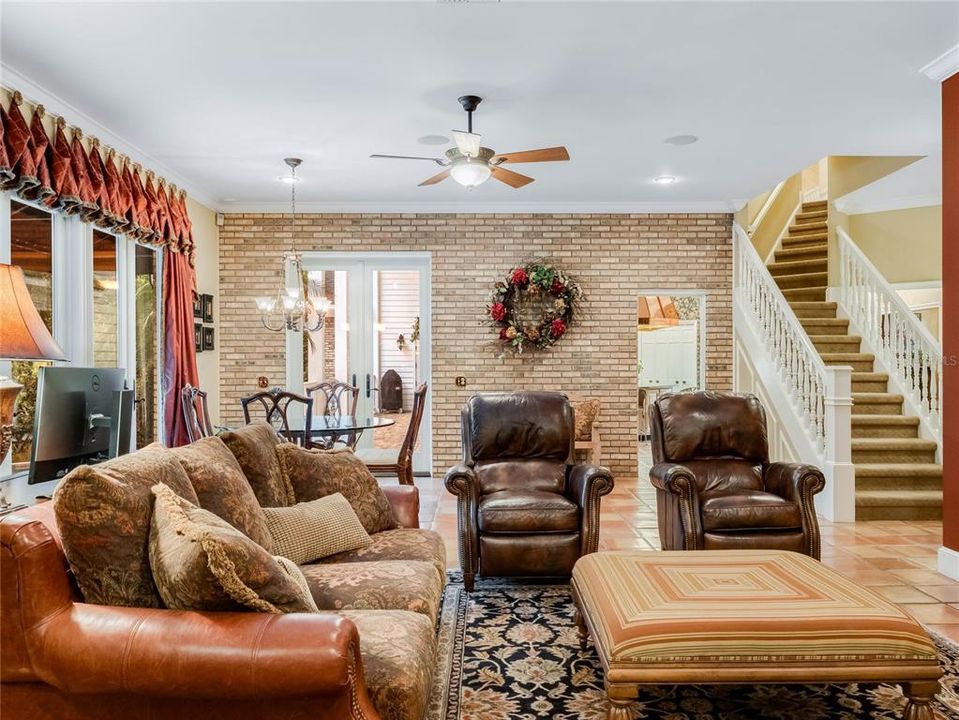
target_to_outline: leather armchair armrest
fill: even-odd
[[[596,500],[612,491],[614,484],[613,476],[607,468],[598,465],[582,464],[569,466],[567,489],[567,495],[582,509],[586,508],[592,499]]]
[[[472,589],[472,578],[478,570],[479,562],[479,535],[478,528],[479,480],[472,468],[464,464],[459,464],[449,469],[444,480],[447,490],[457,497],[459,546],[460,561],[467,589]]]
[[[408,485],[384,485],[380,488],[390,503],[395,517],[400,527],[407,528],[419,528],[419,492],[417,487]]]
[[[600,509],[601,497],[611,492],[614,486],[613,476],[607,468],[595,465],[583,464],[570,465],[567,471],[567,496],[580,507],[581,525],[580,539],[581,543],[580,554],[586,555],[597,551],[600,529]]]
[[[825,485],[825,479],[823,473],[816,467],[808,464],[776,462],[769,465],[765,473],[764,482],[766,490],[771,493],[801,505],[812,501],[813,496],[823,490]]]
[[[807,554],[819,560],[821,549],[821,540],[814,500],[814,496],[825,488],[825,478],[820,469],[808,464],[778,462],[770,464],[766,470],[764,478],[765,489],[769,492],[796,503],[800,509]]]
[[[650,480],[653,486],[659,490],[691,499],[698,499],[698,490],[693,472],[683,465],[676,463],[662,462],[654,465],[650,470]]]
[[[103,694],[126,693],[176,698],[233,699],[287,698],[291,696],[349,696],[363,711],[363,718],[377,718],[364,686],[358,632],[351,620],[332,614],[207,613],[147,608],[113,607],[72,603],[24,633],[35,670],[40,679],[66,692]]]

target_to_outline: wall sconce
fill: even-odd
[[[400,334],[397,338],[396,343],[398,349],[402,351],[406,349],[407,343],[404,334]]]

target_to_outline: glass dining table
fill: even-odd
[[[313,415],[311,423],[311,439],[321,445],[326,444],[331,444],[336,438],[349,437],[353,435],[360,436],[365,430],[373,430],[394,425],[396,420],[389,418],[370,416],[366,417],[347,415],[336,416],[326,415]],[[294,432],[302,437],[303,429]]]

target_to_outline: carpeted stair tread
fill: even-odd
[[[903,463],[907,467],[913,464],[934,463],[937,446],[936,442],[920,438],[896,438],[874,437],[872,438],[853,438],[851,442],[852,461],[857,467],[861,464],[879,463],[888,464],[891,468]]]
[[[851,432],[853,438],[917,438],[919,430],[919,418],[913,416],[874,414],[870,415],[854,414],[851,417]]]
[[[794,223],[790,225],[788,231],[790,235],[795,235],[813,233],[824,233],[828,231],[828,223],[824,220],[819,221],[804,223]]]
[[[887,392],[888,386],[888,376],[886,373],[874,372],[852,372],[851,379],[852,391],[861,393],[872,392]]]
[[[827,219],[827,210],[825,208],[809,211],[801,210],[795,217],[795,222],[799,223],[820,222],[825,222]]]
[[[826,212],[828,201],[824,199],[815,201],[803,202],[801,208],[802,212],[806,212],[821,211]]]
[[[870,353],[856,352],[846,352],[828,353],[820,352],[820,356],[825,364],[831,366],[836,366],[847,365],[852,367],[854,372],[860,371],[865,372],[871,371],[874,366],[874,355]]]
[[[871,477],[886,477],[890,476],[901,477],[926,477],[941,478],[943,473],[942,465],[935,463],[904,463],[900,464],[884,463],[856,463],[856,479]]]
[[[826,271],[819,272],[799,273],[781,276],[774,276],[774,279],[782,291],[788,289],[826,286],[828,277]]]
[[[821,352],[833,353],[842,352],[854,353],[859,351],[861,346],[861,337],[853,335],[827,334],[810,334],[807,329],[807,334],[814,347]]]
[[[901,412],[904,399],[902,395],[887,392],[875,393],[854,393],[852,395],[853,406],[855,414],[896,414]]]
[[[791,288],[782,289],[783,296],[789,301],[809,301],[824,300],[826,295],[826,285],[815,287]]]
[[[820,245],[827,241],[827,233],[817,234],[812,232],[811,234],[796,236],[787,235],[782,239],[781,246],[784,249],[808,248],[813,246]]]
[[[785,248],[776,250],[774,254],[774,262],[788,262],[809,259],[819,259],[828,260],[828,254],[827,247],[825,243],[819,244],[811,244],[793,248]]]
[[[790,303],[790,306],[798,318],[834,318],[837,311],[837,303],[824,301],[795,301]]]
[[[812,273],[820,273],[827,272],[827,260],[825,257],[820,259],[807,259],[783,262],[775,262],[767,265],[767,268],[774,277],[778,277],[786,275],[796,275]]]

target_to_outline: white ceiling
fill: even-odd
[[[294,3],[266,2],[25,3],[3,0],[0,55],[11,79],[28,79],[135,146],[199,198],[223,210],[284,204],[289,188],[277,182],[286,155],[303,156],[298,198],[318,209],[505,210],[722,209],[773,185],[780,179],[826,154],[926,154],[940,143],[939,87],[918,70],[959,41],[959,2],[744,3],[708,2]],[[438,169],[432,164],[369,159],[370,153],[431,154],[441,149],[419,144],[416,139],[466,125],[455,98],[467,92],[485,97],[474,122],[488,147],[508,151],[566,144],[572,162],[514,166],[537,180],[519,191],[492,181],[470,192],[451,181],[422,189],[415,185]],[[702,139],[690,146],[668,146],[663,139],[688,132]],[[680,178],[673,186],[656,186],[650,179],[665,173]]]

